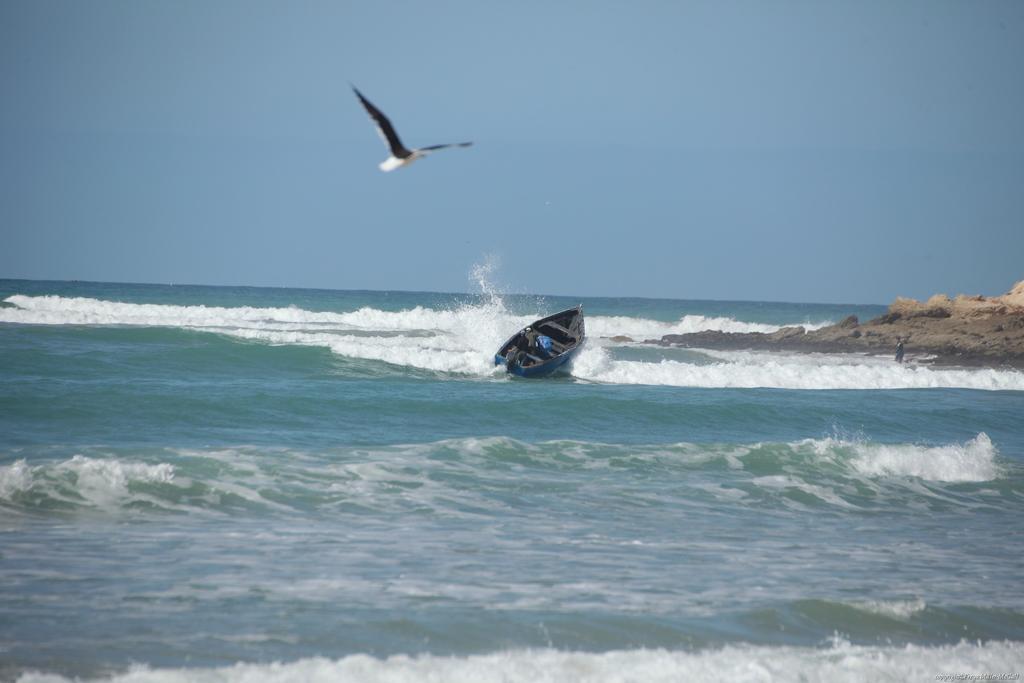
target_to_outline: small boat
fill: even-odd
[[[584,319],[581,305],[540,319],[519,331],[506,341],[495,355],[495,365],[505,365],[507,372],[520,377],[538,377],[551,375],[557,371],[568,369],[568,363],[582,347],[585,335]]]

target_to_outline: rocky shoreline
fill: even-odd
[[[936,295],[924,302],[897,297],[884,315],[863,324],[853,315],[837,324],[809,331],[802,326],[786,327],[772,333],[735,333],[708,331],[686,334],[671,334],[644,343],[716,350],[757,350],[830,353],[860,353],[894,356],[897,344],[901,339],[904,343],[907,361],[946,365],[1024,368],[1024,281],[1020,281],[1007,294],[1000,297]]]

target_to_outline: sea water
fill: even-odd
[[[479,295],[14,281],[0,284],[0,678],[5,680],[240,681],[417,681],[936,680],[936,676],[1024,674],[1024,373],[1013,369],[949,368],[872,356],[700,351],[643,344],[664,334],[706,330],[770,332],[785,325],[823,326],[851,314],[870,319],[883,307],[502,295],[483,282]],[[537,317],[582,303],[589,337],[567,378],[512,380],[493,364],[493,353],[510,334]]]

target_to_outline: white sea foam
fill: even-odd
[[[150,509],[221,515],[243,505],[289,514],[310,504],[324,509],[351,504],[399,513],[411,510],[443,509],[446,515],[462,515],[467,510],[498,512],[503,503],[479,488],[449,487],[447,474],[470,472],[494,462],[496,454],[513,453],[517,461],[529,460],[535,466],[582,471],[621,468],[624,462],[638,469],[673,467],[696,468],[723,464],[736,473],[751,469],[750,485],[779,498],[784,506],[801,507],[809,496],[831,506],[848,509],[862,506],[865,487],[879,495],[889,485],[929,498],[947,496],[943,487],[930,484],[994,481],[1006,476],[996,447],[984,432],[966,442],[931,446],[908,443],[886,444],[835,438],[806,439],[787,443],[728,444],[708,445],[685,443],[624,446],[574,441],[554,441],[532,444],[504,437],[473,437],[345,451],[325,465],[322,454],[286,448],[269,453],[264,446],[221,449],[170,449],[160,457],[177,464],[150,464],[114,458],[77,455],[67,460],[30,465],[23,459],[0,467],[0,502],[19,507],[42,499],[75,508],[93,508],[115,513],[144,504]],[[695,486],[723,499],[758,501],[747,489]],[[172,487],[139,487],[132,484],[166,484]],[[764,473],[766,455],[772,471]]]
[[[493,296],[488,303],[437,310],[419,306],[401,311],[387,311],[366,307],[350,312],[320,312],[294,308],[215,307],[125,303],[83,298],[48,296],[34,297],[15,295],[5,299],[17,308],[0,308],[0,322],[32,324],[123,326],[157,326],[206,331],[269,343],[325,347],[340,355],[438,371],[484,374],[492,372],[494,351],[509,334],[532,321],[534,316],[516,316],[507,312],[498,297]]]
[[[174,479],[174,467],[168,463],[150,464],[120,461],[115,459],[98,459],[75,455],[71,459],[61,462],[30,466],[22,459],[10,465],[0,466],[0,500],[7,501],[17,494],[37,489],[42,493],[52,498],[70,503],[106,509],[121,505],[133,497],[129,488],[132,483],[171,483]]]
[[[850,355],[786,354],[763,352],[707,352],[719,362],[701,365],[665,359],[658,362],[646,362],[615,360],[606,348],[595,345],[584,349],[574,363],[573,374],[582,379],[606,383],[659,385],[712,388],[769,388],[814,390],[843,389],[964,388],[986,390],[1024,390],[1024,373],[1014,370],[945,368],[897,364],[888,359]]]
[[[505,335],[541,316],[542,312],[525,315],[513,315],[506,310],[500,296],[481,279],[481,287],[489,299],[485,304],[448,309],[431,309],[420,306],[399,311],[387,311],[366,307],[350,312],[309,311],[295,307],[217,307],[200,305],[186,306],[159,304],[137,304],[77,297],[13,295],[4,300],[16,307],[0,309],[0,322],[39,324],[105,325],[134,325],[222,329],[237,326],[256,329],[289,330],[310,328],[340,330],[413,331],[459,331],[470,321],[476,326],[484,322],[480,317],[496,318],[501,324],[501,333]],[[780,325],[744,322],[725,317],[687,315],[673,322],[623,316],[587,316],[588,333],[595,337],[629,336],[636,339],[659,338],[663,335],[714,330],[733,332],[772,332],[780,329]],[[829,323],[806,324],[811,330]]]
[[[686,315],[677,320],[669,322],[623,316],[588,316],[586,320],[588,334],[597,337],[627,336],[637,341],[652,339],[660,339],[663,335],[692,333],[704,331],[716,331],[742,333],[756,332],[769,333],[782,329],[783,325],[739,321],[728,317],[711,317],[700,315]],[[829,325],[830,321],[811,323],[799,323],[807,329],[816,329]]]
[[[164,463],[153,465],[113,460],[99,460],[78,455],[56,467],[58,473],[72,473],[76,481],[76,491],[84,498],[98,507],[104,507],[127,496],[129,482],[156,483],[170,483],[174,477],[174,468],[170,464]]]
[[[509,335],[541,315],[542,311],[523,316],[510,313],[497,293],[487,287],[485,270],[475,274],[488,298],[483,303],[443,309],[417,307],[393,312],[366,307],[350,312],[311,311],[299,308],[217,307],[127,303],[84,298],[14,295],[4,300],[14,306],[0,307],[0,322],[32,324],[171,327],[205,331],[278,345],[320,346],[344,357],[384,362],[405,367],[482,376],[496,374],[492,354]],[[992,390],[1024,390],[1024,373],[1015,370],[935,368],[910,364],[898,365],[885,358],[845,355],[707,352],[716,362],[701,365],[665,359],[657,363],[614,359],[611,336],[624,335],[637,339],[657,338],[665,334],[715,329],[729,331],[772,331],[779,326],[689,315],[673,323],[620,316],[587,316],[588,343],[574,363],[573,374],[578,378],[605,383],[721,388],[852,389],[965,388]]]
[[[998,450],[986,433],[982,432],[966,442],[929,446],[908,443],[888,444],[832,438],[804,440],[788,444],[796,452],[808,449],[823,461],[834,463],[851,469],[859,475],[872,478],[911,477],[929,481],[950,483],[991,481],[1000,477],[1003,473],[997,461]]]
[[[520,681],[539,683],[592,683],[638,681],[653,683],[688,680],[724,680],[746,682],[791,681],[937,680],[940,675],[1014,674],[1024,669],[1024,647],[1014,642],[967,643],[939,646],[858,646],[837,638],[829,648],[736,646],[692,652],[657,650],[629,650],[594,653],[549,650],[515,651],[468,656],[397,655],[382,659],[365,655],[352,655],[340,659],[310,658],[287,663],[243,664],[220,668],[156,669],[136,665],[126,672],[99,679],[116,683],[233,683],[275,683],[348,681],[402,683],[409,681],[444,681],[448,683],[510,683]],[[71,679],[40,673],[25,673],[18,679],[19,683],[63,683]]]
[[[924,600],[918,598],[910,600],[873,600],[850,603],[850,606],[863,611],[899,620],[907,620],[926,609],[927,605]]]
[[[784,489],[795,489],[829,504],[845,508],[852,509],[856,507],[843,499],[833,490],[829,487],[807,483],[798,477],[783,475],[773,475],[754,478],[753,483],[761,488]]]
[[[519,316],[508,312],[499,294],[488,283],[488,265],[475,269],[473,275],[487,298],[484,303],[444,309],[416,307],[395,312],[366,307],[350,312],[311,311],[293,307],[222,307],[127,303],[86,298],[14,295],[4,300],[14,306],[0,308],[0,322],[58,325],[139,326],[173,327],[207,331],[271,343],[328,347],[339,355],[437,371],[482,374],[493,372],[493,352],[511,333],[543,315],[543,311]],[[597,338],[625,335],[648,339],[666,334],[710,329],[736,331],[774,331],[778,326],[739,322],[731,319],[688,315],[673,323],[638,318],[593,316],[586,319],[590,335]]]
[[[0,308],[0,322],[37,324],[104,325],[130,325],[184,327],[222,327],[241,324],[307,323],[330,323],[358,327],[359,311],[348,314],[307,311],[299,308],[211,307],[201,305],[185,306],[158,304],[137,304],[78,297],[12,295],[4,300],[17,308]]]
[[[0,500],[7,500],[13,495],[30,489],[33,481],[32,471],[25,460],[21,459],[10,465],[0,465]]]
[[[932,447],[903,444],[892,445],[871,443],[851,444],[856,455],[852,462],[853,467],[862,474],[873,476],[904,476],[944,482],[975,482],[992,480],[999,476],[999,469],[996,460],[997,450],[987,435],[983,432],[964,444],[952,444]]]

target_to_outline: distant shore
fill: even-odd
[[[939,293],[924,302],[898,297],[884,315],[864,323],[852,315],[837,324],[809,331],[801,326],[785,327],[771,333],[733,333],[717,331],[665,335],[659,339],[644,340],[650,344],[719,350],[760,350],[828,353],[861,353],[895,356],[896,346],[902,339],[906,355],[905,360],[940,365],[1024,368],[1024,281],[1020,281],[1004,296],[991,297],[958,295],[955,299]]]

